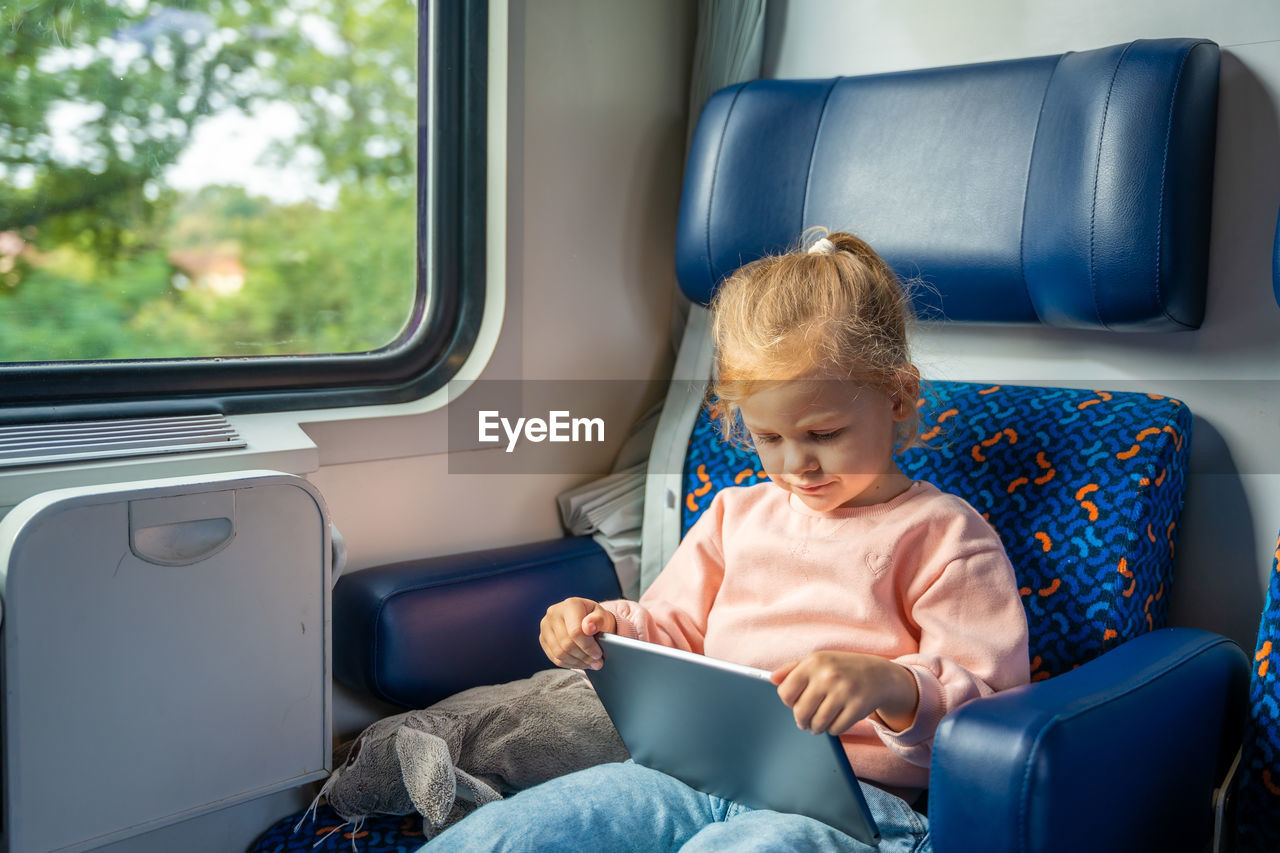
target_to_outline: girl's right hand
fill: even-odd
[[[540,642],[545,653],[555,665],[566,668],[600,669],[602,662],[601,648],[592,635],[600,633],[616,633],[617,625],[614,615],[594,601],[582,598],[570,598],[549,607],[540,624]]]

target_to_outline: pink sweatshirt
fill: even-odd
[[[603,603],[618,619],[618,633],[771,671],[822,649],[879,654],[909,668],[917,680],[920,700],[914,723],[905,731],[893,732],[874,715],[858,723],[841,738],[856,774],[910,799],[927,784],[933,736],[942,716],[967,701],[1029,681],[1027,624],[1014,573],[996,533],[968,503],[919,480],[904,493],[883,504],[818,513],[771,483],[723,489],[683,540],[665,568],[638,603],[624,600]]]

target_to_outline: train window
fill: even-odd
[[[217,401],[224,412],[411,399],[441,386],[474,337],[482,295],[482,274],[485,4],[403,0],[297,0],[268,4],[236,0],[35,0],[0,11],[0,415],[22,419],[54,404],[99,409],[174,408],[175,399]]]

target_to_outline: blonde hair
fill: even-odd
[[[710,305],[716,354],[715,375],[708,391],[713,414],[727,439],[744,446],[750,444],[738,417],[739,403],[765,382],[813,376],[851,381],[878,389],[891,397],[914,393],[916,373],[910,361],[907,337],[912,318],[907,291],[887,264],[864,240],[847,233],[813,229],[807,232],[808,246],[745,264],[720,286]],[[905,449],[916,442],[920,430],[915,398],[900,400],[913,414],[898,425],[898,446]]]

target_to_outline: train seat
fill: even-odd
[[[1280,540],[1278,542],[1268,581],[1264,606],[1260,622],[1249,691],[1249,708],[1235,793],[1235,849],[1241,853],[1260,853],[1280,849],[1280,684],[1276,670],[1280,663]],[[1274,293],[1280,304],[1280,213],[1277,218],[1272,267]]]
[[[1277,542],[1276,559],[1272,564],[1250,680],[1248,718],[1246,722],[1233,808],[1236,828],[1234,849],[1240,853],[1264,853],[1280,848],[1280,688],[1275,671],[1280,662],[1280,542]]]
[[[649,464],[641,582],[647,585],[716,489],[757,481],[758,461],[717,441],[700,404],[711,364],[705,305],[718,282],[747,260],[790,246],[812,224],[850,230],[868,239],[902,275],[924,279],[916,310],[930,322],[1043,323],[1081,334],[1174,332],[1198,326],[1203,315],[1219,54],[1212,42],[1170,38],[1047,57],[835,80],[760,80],[723,89],[703,109],[687,163],[676,245],[678,280],[693,306]],[[928,806],[935,849],[942,850],[1202,850],[1212,834],[1212,795],[1239,743],[1248,659],[1231,641],[1204,631],[1165,628],[1192,419],[1184,405],[1155,395],[984,383],[930,382],[923,423],[930,447],[907,452],[904,469],[968,498],[999,530],[1017,570],[1032,633],[1034,683],[965,705],[945,718],[935,741]],[[571,537],[527,546],[406,562],[347,574],[334,590],[334,672],[341,682],[402,706],[423,706],[467,687],[519,678],[546,666],[535,637],[545,607],[567,596],[616,597],[619,586],[605,552],[589,538]],[[256,850],[312,849],[322,828],[294,817],[273,828]],[[468,614],[484,610],[498,630],[468,631]],[[313,849],[348,846],[340,831]],[[388,817],[382,827],[411,826]]]

